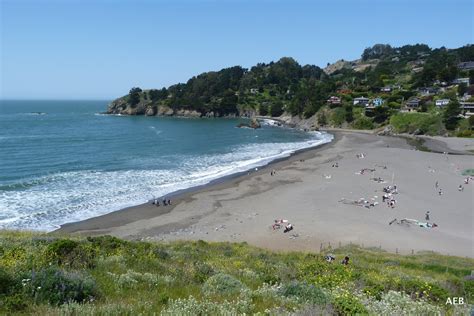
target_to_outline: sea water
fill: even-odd
[[[217,178],[259,167],[275,159],[288,156],[297,150],[322,144],[331,141],[332,135],[315,132],[307,132],[265,124],[259,129],[235,128],[241,119],[190,119],[166,117],[118,116],[99,114],[106,109],[108,101],[0,101],[0,228],[10,228],[52,231],[64,223],[82,220],[146,202],[156,197],[160,197],[175,191],[205,184]]]

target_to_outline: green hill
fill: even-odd
[[[244,243],[228,243],[186,242],[158,243],[126,241],[109,236],[84,238],[58,236],[35,233],[2,231],[0,235],[0,314],[73,315],[183,315],[294,314],[298,315],[341,314],[403,315],[468,314],[472,305],[445,305],[449,297],[460,297],[472,304],[474,297],[473,259],[443,256],[432,253],[423,253],[406,256],[386,253],[377,249],[362,249],[355,246],[331,250],[337,260],[329,264],[320,254],[295,252],[276,253],[252,247]],[[348,266],[339,262],[345,256],[351,257]]]
[[[448,111],[435,106],[436,99],[448,99],[454,102],[465,95],[474,95],[474,69],[465,68],[462,63],[474,61],[474,44],[455,49],[439,48],[433,49],[424,44],[408,45],[400,47],[392,47],[386,44],[377,44],[372,47],[365,49],[360,59],[353,61],[341,60],[323,69],[314,65],[300,65],[294,58],[284,57],[275,62],[260,63],[248,69],[238,66],[203,73],[191,78],[185,83],[180,83],[159,89],[143,90],[139,88],[132,88],[129,94],[115,100],[109,106],[107,112],[113,114],[142,115],[172,115],[197,117],[248,116],[260,115],[277,117],[284,114],[315,120],[314,126],[328,126],[364,129],[371,129],[389,124],[391,116],[406,108],[407,101],[415,97],[419,98],[419,106],[414,110],[432,114],[441,124],[442,128],[426,132],[430,134],[445,134],[447,129],[469,137],[472,127],[466,119],[462,120],[457,116],[463,113],[458,104],[452,106],[455,111]],[[368,110],[363,106],[353,105],[356,97],[367,97],[373,107]],[[330,97],[340,98],[338,102],[327,102]],[[378,97],[384,104],[374,103]],[[462,82],[458,82],[458,78],[464,78]],[[396,130],[401,133],[407,130]]]

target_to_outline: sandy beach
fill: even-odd
[[[367,247],[379,247],[391,252],[409,253],[420,251],[434,251],[445,254],[474,257],[474,179],[465,185],[462,170],[474,168],[473,155],[448,155],[415,150],[403,138],[341,131],[330,131],[336,136],[332,143],[296,154],[285,160],[277,162],[253,172],[173,196],[171,206],[140,205],[80,222],[65,225],[56,232],[78,233],[89,235],[108,234],[128,239],[168,241],[175,240],[240,241],[274,250],[291,250],[318,251],[323,247],[344,245],[354,243]],[[440,149],[453,148],[453,153],[474,148],[472,138],[460,144],[458,139],[440,138],[433,141]],[[392,195],[396,201],[394,209],[382,201],[383,187],[396,185],[398,193]],[[275,219],[287,219],[295,228],[284,234],[283,228],[274,230],[271,226]],[[437,228],[426,228],[413,224],[397,224],[404,218],[438,224]],[[373,208],[355,204],[360,199],[368,201],[367,205],[376,204]],[[430,211],[430,221],[425,220],[426,211]],[[460,184],[464,187],[463,191],[458,190]],[[356,157],[363,152],[364,158]],[[373,180],[380,177],[382,182]]]

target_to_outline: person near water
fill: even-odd
[[[425,220],[428,221],[430,220],[430,211],[427,211],[425,215]]]

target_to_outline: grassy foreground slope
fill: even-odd
[[[448,297],[463,297],[465,302],[472,303],[474,299],[474,280],[470,277],[474,264],[474,260],[427,253],[406,256],[391,254],[375,249],[362,249],[355,246],[332,250],[337,259],[332,263],[326,262],[322,254],[296,252],[276,253],[256,248],[243,243],[223,243],[189,242],[157,243],[124,241],[113,237],[59,237],[37,233],[2,231],[0,235],[0,314],[83,315],[196,315],[281,314],[311,315],[326,314],[423,314],[469,314],[473,305],[454,306],[445,304]],[[350,264],[346,266],[339,262],[347,254],[350,258]]]

